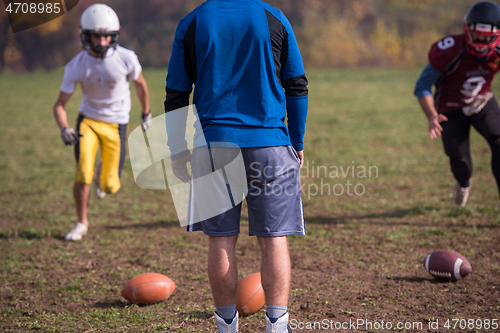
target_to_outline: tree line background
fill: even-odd
[[[461,33],[464,13],[476,1],[470,0],[265,0],[270,4],[282,10],[292,24],[307,68],[409,67],[419,66],[427,63],[427,53],[431,44],[446,34]],[[106,3],[117,12],[121,22],[120,45],[135,50],[143,67],[164,67],[168,65],[175,28],[180,19],[205,0],[80,0],[77,6],[66,15],[40,26],[14,34],[10,28],[4,5],[0,6],[0,72],[18,72],[53,69],[63,66],[81,50],[79,31],[79,19],[85,8],[96,2]]]

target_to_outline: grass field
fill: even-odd
[[[467,208],[457,208],[452,205],[451,189],[454,182],[441,142],[428,140],[426,119],[412,93],[420,70],[308,70],[310,105],[305,141],[306,162],[302,172],[303,193],[307,235],[303,237],[289,237],[293,273],[290,306],[291,318],[301,322],[328,320],[342,322],[352,320],[419,322],[424,326],[411,327],[408,332],[446,331],[443,326],[447,319],[499,319],[500,301],[498,275],[500,271],[500,206],[495,181],[491,173],[489,146],[474,130],[471,138],[474,166],[473,186]],[[129,160],[125,164],[121,191],[100,201],[91,197],[89,213],[91,228],[83,242],[69,243],[62,239],[76,221],[71,190],[74,177],[73,150],[62,144],[52,111],[62,77],[62,70],[51,73],[0,75],[0,254],[0,332],[214,332],[212,297],[206,271],[207,238],[199,233],[189,234],[179,227],[169,191],[145,190],[135,186]],[[174,294],[165,302],[141,307],[130,304],[120,296],[121,286],[132,277],[143,272],[159,272],[172,278],[178,284]],[[473,274],[456,283],[437,283],[423,268],[422,261],[427,254],[442,248],[453,249],[465,255],[473,265]],[[260,270],[257,240],[246,235],[246,213],[237,251],[240,277]],[[144,74],[150,89],[153,115],[161,115],[163,108],[165,70],[145,70]],[[240,332],[263,331],[264,309],[240,321]],[[67,106],[70,124],[75,124],[81,94],[77,91]],[[138,101],[134,94],[129,132],[140,124]],[[439,331],[428,328],[437,319],[440,326]],[[500,82],[493,83],[498,96]],[[460,331],[484,331],[477,327]]]

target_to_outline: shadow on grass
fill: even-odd
[[[383,218],[401,218],[411,216],[425,215],[427,213],[434,211],[438,211],[439,208],[431,206],[415,206],[410,208],[404,209],[396,209],[392,211],[387,211],[382,213],[378,213],[363,215],[342,216],[338,217],[331,218],[319,217],[312,219],[329,220],[333,220],[337,223],[341,223],[348,220],[357,219]]]
[[[416,223],[401,221],[373,221],[376,219],[393,219],[420,216],[424,216],[431,212],[439,212],[443,219],[447,217],[466,216],[470,216],[471,214],[470,210],[463,208],[457,208],[445,214],[442,214],[441,208],[430,206],[416,206],[406,209],[397,209],[380,213],[361,215],[348,215],[332,217],[318,216],[314,216],[306,218],[306,223],[317,224],[321,224],[340,225],[350,223],[353,221],[371,225],[413,225]],[[465,227],[469,228],[473,226],[468,224],[461,225],[448,223],[438,223],[439,227]],[[499,228],[500,224],[482,224],[474,226],[476,228]],[[436,222],[419,222],[418,226],[436,226]],[[371,221],[362,221],[365,220],[369,220],[372,219]]]
[[[133,307],[137,306],[138,307],[143,307],[154,306],[154,305],[162,303],[164,301],[154,302],[156,303],[142,304],[137,304],[125,301],[119,300],[111,302],[97,302],[89,306],[91,308],[109,309],[114,308],[118,308]]]
[[[15,239],[17,238],[29,240],[37,240],[53,238],[54,239],[65,239],[56,233],[51,229],[43,229],[27,228],[25,229],[8,229],[0,230],[0,239]]]
[[[64,235],[53,229],[40,229],[34,228],[10,229],[0,228],[0,240],[15,239],[37,240],[52,239],[63,241],[65,240]],[[159,222],[147,223],[141,223],[118,225],[110,225],[103,227],[107,229],[116,229],[116,230],[141,228],[148,229],[169,228],[180,227],[179,222],[175,221],[157,221]]]
[[[110,225],[104,227],[107,229],[128,229],[141,228],[148,229],[167,228],[180,227],[179,222],[177,221],[157,221],[159,222],[147,223],[137,223],[133,224],[115,225]]]
[[[193,311],[189,312],[184,312],[179,315],[184,318],[184,317],[188,316],[189,318],[196,319],[209,319],[214,316],[214,313],[213,312],[201,311]]]
[[[455,282],[443,281],[431,278],[424,278],[412,276],[405,276],[401,277],[393,276],[391,277],[387,277],[387,279],[400,282],[404,282],[421,283],[428,282],[432,284],[444,284],[453,283]]]
[[[111,302],[97,302],[89,306],[91,308],[109,309],[112,308],[122,308],[133,305],[131,303],[119,300]]]

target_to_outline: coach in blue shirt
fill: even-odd
[[[194,85],[193,99],[208,147],[213,143],[228,143],[239,147],[243,157],[248,185],[249,234],[257,236],[262,252],[261,276],[267,304],[266,330],[270,332],[289,332],[287,307],[289,295],[291,269],[286,235],[305,235],[300,185],[300,168],[303,162],[303,142],[308,104],[307,82],[300,53],[291,25],[281,11],[259,0],[207,0],[179,22],[176,32],[167,74],[165,113],[187,106]],[[237,332],[238,314],[235,310],[238,275],[236,266],[235,247],[238,236],[241,203],[227,212],[188,227],[190,231],[201,230],[209,236],[208,272],[216,309],[215,317],[219,332]],[[193,157],[182,140],[174,143],[170,139],[178,127],[166,121],[174,175],[186,182],[190,181],[187,165],[196,154],[196,148]]]

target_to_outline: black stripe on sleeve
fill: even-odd
[[[124,166],[126,151],[126,140],[127,124],[118,124],[118,130],[120,138],[120,149],[119,172],[119,176],[121,179],[121,174]]]
[[[270,34],[272,50],[277,77],[281,85],[281,69],[285,67],[288,55],[288,33],[285,27],[276,17],[266,10],[267,20]]]
[[[191,91],[181,91],[173,89],[166,87],[166,98],[164,103],[164,107],[166,111],[172,111],[189,105],[189,98]]]
[[[80,151],[80,144],[78,139],[78,144],[77,142],[74,146],[74,153],[76,162],[78,163],[79,159]],[[80,125],[84,118],[84,116],[80,113],[78,116],[76,126],[76,131],[79,135],[80,131]]]
[[[198,74],[197,69],[196,46],[195,42],[196,38],[196,16],[190,24],[184,35],[183,39],[184,51],[184,67],[186,74],[188,78],[191,82],[195,83]]]
[[[289,96],[307,96],[308,94],[308,89],[307,87],[308,81],[305,75],[305,74],[292,78],[282,80],[283,86],[285,90],[285,94]]]

